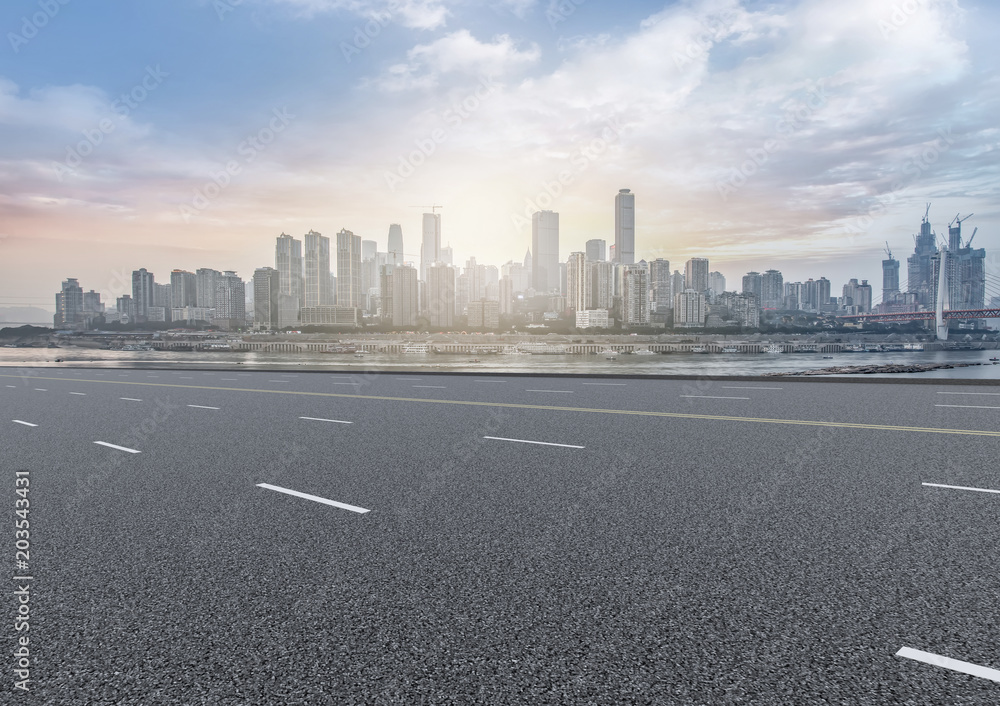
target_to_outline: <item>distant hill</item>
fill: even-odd
[[[28,325],[23,325],[15,327],[5,327],[0,322],[0,339],[18,339],[31,338],[39,336],[46,336],[52,333],[52,329],[44,327]]]
[[[51,326],[54,314],[53,313],[39,307],[0,307],[0,325],[6,322],[27,323],[36,323]]]

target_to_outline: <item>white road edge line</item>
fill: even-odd
[[[137,398],[129,398],[121,397],[120,400],[142,402],[142,400]]]
[[[992,406],[963,405],[957,405],[935,404],[934,407],[960,408],[990,409],[1000,409],[1000,407]]]
[[[490,380],[474,379],[473,382],[482,383],[506,383],[509,381],[503,380]]]
[[[301,416],[300,415],[299,419],[306,420],[326,422],[334,423],[347,424],[353,424],[353,422],[347,421],[338,420],[322,418],[317,418]]]
[[[15,419],[11,422],[18,424],[30,427],[36,427],[39,425],[31,423],[24,421]]]
[[[1000,395],[1000,392],[954,392],[950,391],[946,392],[940,391],[936,394],[951,395],[991,395],[996,396]]]
[[[924,486],[951,489],[971,491],[990,493],[1000,494],[1000,490],[987,489],[940,484],[930,483],[925,482],[921,484]]]
[[[16,386],[14,385],[6,385],[6,387],[11,388],[16,388]]]
[[[598,386],[627,386],[627,383],[602,383],[584,382],[583,385]]]
[[[447,389],[446,386],[424,385],[416,385],[411,387],[416,388],[426,388],[443,389]]]
[[[257,486],[263,488],[282,493],[336,507],[358,513],[363,515],[371,510],[351,505],[288,489],[265,483],[258,483]]]
[[[1000,683],[1000,670],[990,668],[907,647],[902,647],[897,651],[896,656],[902,657],[982,678]]]
[[[488,436],[484,436],[483,439],[489,439],[531,444],[553,446],[560,447],[581,449],[585,448],[584,446],[545,442],[500,437]]]
[[[86,396],[86,393],[72,392],[67,393],[71,395],[82,396]]]
[[[524,391],[531,392],[543,392],[556,393],[573,394],[575,391],[552,390],[544,389],[528,389]]]
[[[221,409],[218,407],[206,406],[189,404],[188,407],[195,408],[204,409],[217,410]]]
[[[736,397],[718,396],[696,395],[682,395],[679,397],[686,398],[694,398],[717,399],[746,400],[748,400],[751,398],[743,397]]]
[[[47,389],[39,388],[34,388],[35,391],[47,391]]]
[[[99,445],[118,450],[124,451],[129,453],[136,454],[141,453],[141,451],[101,441],[95,441],[92,443]]]

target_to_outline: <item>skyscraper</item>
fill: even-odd
[[[703,293],[692,289],[688,289],[675,295],[674,312],[674,328],[700,328],[704,326],[707,310],[705,297]]]
[[[333,305],[334,294],[331,288],[330,239],[311,229],[304,237],[304,263],[305,267],[304,288],[304,306],[311,307],[326,305]]]
[[[588,309],[602,309],[611,310],[614,304],[615,288],[615,264],[609,261],[598,261],[589,263],[591,283],[591,297]]]
[[[426,271],[429,266],[440,260],[441,226],[440,214],[433,213],[429,214],[423,213],[420,273],[420,280],[426,282]]]
[[[170,276],[171,298],[170,307],[175,308],[192,307],[197,306],[197,277],[195,273],[188,272],[183,270],[176,269],[172,271]]]
[[[567,308],[577,311],[582,311],[590,308],[591,293],[590,289],[591,279],[589,275],[589,269],[585,254],[581,252],[572,252],[567,263],[567,289],[566,294]]]
[[[402,230],[400,224],[392,224],[389,226],[388,239],[388,246],[387,250],[388,254],[387,261],[388,264],[403,264],[404,256],[404,250]]]
[[[235,271],[226,271],[217,279],[215,301],[216,320],[220,321],[226,328],[236,328],[244,326],[246,322],[245,284]]]
[[[650,323],[648,296],[648,270],[644,264],[621,265],[622,289],[622,327],[636,327],[645,326]]]
[[[635,198],[629,189],[620,189],[615,198],[615,261],[627,265],[634,264],[635,260]]]
[[[602,261],[607,259],[607,244],[605,239],[592,239],[587,241],[585,250],[586,254],[586,259],[589,261]]]
[[[882,302],[887,305],[895,302],[900,291],[899,286],[899,276],[900,262],[893,257],[889,251],[887,259],[882,260],[883,283]]]
[[[195,307],[211,309],[215,307],[215,289],[217,279],[222,273],[210,268],[199,268],[196,272],[196,298]]]
[[[908,259],[908,285],[909,291],[917,294],[917,303],[926,308],[933,308],[935,304],[937,288],[937,281],[934,262],[938,253],[936,242],[936,235],[931,229],[931,225],[928,219],[929,207],[921,223],[920,233],[915,240],[915,252]]]
[[[765,271],[762,276],[762,285],[760,305],[765,309],[778,309],[782,308],[784,295],[783,280],[782,272],[772,269]]]
[[[559,291],[560,287],[559,248],[559,214],[552,211],[539,211],[532,214],[532,275],[533,287],[538,294],[546,294]]]
[[[427,318],[431,327],[448,330],[454,326],[455,303],[455,267],[440,262],[432,265],[428,270],[427,293]]]
[[[709,270],[709,260],[705,258],[692,258],[686,262],[685,277],[685,283],[686,289],[690,289],[704,294],[710,289],[708,280]]]
[[[649,263],[651,296],[650,303],[650,311],[658,313],[664,312],[672,308],[670,262],[662,258],[657,258]]]
[[[411,266],[403,265],[387,265],[383,267],[381,276],[382,304],[382,317],[394,327],[399,328],[411,328],[416,325],[418,313],[418,287],[417,270]]]
[[[303,259],[302,242],[282,233],[277,239],[276,245],[275,266],[279,273],[280,294],[294,297],[301,309],[304,304]]]
[[[155,283],[153,273],[149,273],[144,267],[132,272],[132,297],[134,310],[135,322],[140,323],[147,321],[150,307],[155,306]]]
[[[280,275],[276,269],[269,267],[256,268],[253,278],[254,306],[254,327],[262,330],[277,329],[279,325],[279,302],[280,286],[279,281]]]
[[[361,251],[361,237],[346,229],[342,229],[337,235],[337,305],[343,307],[362,308],[364,304],[362,296]]]
[[[83,291],[76,278],[69,278],[62,283],[61,290],[56,295],[56,312],[54,318],[54,328],[72,327],[83,321]]]
[[[716,271],[709,273],[708,282],[708,287],[712,292],[713,294],[718,295],[726,291],[726,280],[724,276],[721,272]]]
[[[763,294],[763,276],[757,272],[749,272],[743,277],[742,284],[742,293],[746,294],[750,294],[754,296],[758,302],[762,301]]]

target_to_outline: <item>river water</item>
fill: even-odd
[[[992,365],[988,359],[998,357],[998,351],[950,351],[871,353],[795,354],[691,354],[621,355],[614,361],[599,355],[486,355],[475,362],[473,355],[417,354],[366,354],[361,359],[352,355],[267,353],[122,351],[63,348],[54,349],[0,348],[0,366],[136,368],[181,368],[262,370],[291,369],[362,372],[366,370],[519,373],[557,373],[657,375],[757,375],[776,372],[794,372],[845,365],[931,363],[980,363],[984,365],[916,373],[885,374],[889,377],[953,378],[1000,380],[1000,365]]]

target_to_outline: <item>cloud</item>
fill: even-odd
[[[508,34],[496,35],[491,42],[480,42],[467,30],[463,29],[446,35],[430,44],[417,45],[407,52],[407,62],[390,66],[374,83],[383,90],[394,91],[417,88],[432,88],[439,85],[443,75],[454,74],[477,76],[502,77],[538,62],[541,53],[539,46],[532,44],[522,51]]]

